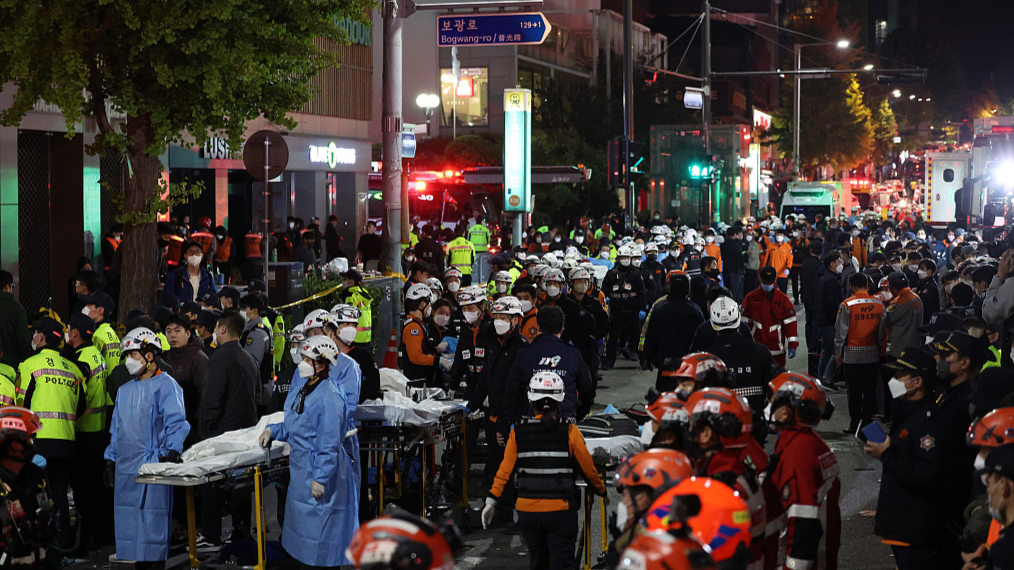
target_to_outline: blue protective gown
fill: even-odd
[[[145,381],[132,379],[118,390],[110,430],[110,442],[104,453],[105,460],[116,461],[114,511],[116,554],[119,559],[142,561],[162,561],[168,558],[173,497],[173,488],[169,486],[138,484],[133,481],[142,464],[157,462],[172,450],[182,453],[184,441],[191,428],[186,419],[182,389],[170,375],[161,373]]]
[[[350,563],[344,553],[359,525],[348,525],[348,512],[358,513],[358,498],[348,493],[352,464],[343,442],[346,431],[346,395],[339,384],[332,382],[322,382],[304,401],[304,408],[301,414],[295,412],[299,389],[290,391],[285,404],[283,423],[269,426],[273,439],[290,443],[290,478],[285,508],[286,523],[283,527],[282,545],[293,558],[306,565],[332,567]],[[311,484],[314,480],[325,487],[324,496],[316,500],[311,493]],[[299,388],[306,383],[305,379],[300,379]]]

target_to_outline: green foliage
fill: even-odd
[[[121,192],[112,191],[107,182],[102,182],[103,186],[110,194],[118,213],[115,217],[118,222],[127,225],[138,225],[156,220],[158,215],[168,213],[170,209],[176,206],[185,204],[199,197],[205,188],[204,182],[190,183],[187,179],[177,183],[168,183],[163,179],[159,179],[158,184],[159,189],[157,193],[147,197],[142,208],[135,210],[130,210],[127,206],[125,195]]]
[[[341,280],[323,278],[308,274],[304,279],[304,291],[307,299],[317,294],[342,285]],[[306,314],[317,309],[329,310],[335,305],[341,303],[341,296],[344,288],[340,288],[324,296],[302,304]],[[386,294],[384,289],[371,286],[365,281],[362,286],[369,294],[371,298],[371,310],[375,320],[380,311],[381,301]],[[374,352],[378,343],[378,335],[373,333],[372,342]]]
[[[873,110],[872,121],[873,150],[872,157],[877,165],[881,165],[890,160],[894,146],[893,139],[898,128],[893,111],[885,97]]]
[[[447,162],[460,168],[464,165],[470,166],[497,166],[502,163],[503,149],[502,141],[494,142],[484,137],[476,135],[462,135],[449,142],[444,151],[444,157]]]

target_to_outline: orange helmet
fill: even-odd
[[[692,394],[685,405],[691,415],[691,425],[695,428],[701,423],[706,423],[716,434],[725,449],[744,448],[749,442],[753,426],[753,414],[745,398],[726,388],[706,388]]]
[[[708,549],[693,537],[678,537],[666,532],[649,532],[636,536],[624,551],[616,570],[714,570],[716,567]]]
[[[714,370],[719,373],[727,370],[725,363],[715,355],[704,352],[699,352],[686,355],[682,358],[682,362],[678,369],[674,371],[663,371],[662,376],[685,378],[698,382],[702,382],[709,371]]]
[[[648,395],[650,401],[647,407],[647,412],[650,418],[656,423],[660,423],[666,413],[671,410],[680,410],[684,409],[684,402],[681,400],[676,392],[664,392],[659,394],[653,392]],[[651,400],[652,396],[655,399]]]
[[[27,439],[31,437],[43,427],[39,418],[34,412],[24,407],[12,406],[0,407],[0,441],[13,437],[23,439]]]
[[[677,275],[681,275],[686,276],[685,272],[681,270],[670,270],[666,275],[665,281],[667,285],[672,277]]]
[[[667,449],[653,448],[637,454],[625,460],[618,468],[614,477],[615,485],[619,487],[630,487],[644,485],[656,490],[668,485],[674,484],[693,476],[693,465],[684,453]]]
[[[1014,442],[1014,407],[1007,407],[994,410],[972,423],[966,435],[966,443],[970,446],[993,448]]]
[[[806,374],[794,372],[784,372],[769,382],[769,387],[772,393],[771,413],[783,405],[789,405],[794,409],[797,422],[808,425],[816,425],[822,419],[829,419],[834,409],[833,404],[827,399],[824,389],[815,378]]]
[[[454,570],[456,552],[460,546],[460,536],[451,521],[439,526],[425,519],[413,516],[405,512],[395,512],[370,521],[362,525],[353,537],[346,554],[357,570]]]
[[[198,219],[198,224],[199,228],[209,229],[210,230],[212,226],[212,221],[209,217],[205,216]]]
[[[692,477],[661,493],[652,504],[645,519],[650,531],[678,529],[686,525],[692,534],[711,549],[714,560],[720,562],[728,560],[741,559],[745,562],[749,555],[751,515],[748,505],[734,489],[716,480],[703,477]],[[681,503],[685,506],[676,508],[685,509],[686,521],[680,521],[677,516],[671,514],[674,507]]]

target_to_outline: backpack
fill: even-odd
[[[640,433],[636,421],[621,413],[613,414],[597,414],[588,416],[576,424],[584,438],[607,438],[626,435],[639,437]]]

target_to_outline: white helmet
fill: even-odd
[[[332,322],[337,323],[358,323],[361,317],[361,310],[346,304],[338,304],[331,309]]]
[[[542,277],[551,269],[547,266],[542,264],[537,265],[529,271],[529,274],[533,279],[537,279]]]
[[[653,236],[664,235],[666,230],[667,226],[662,225],[658,225],[651,228],[650,232]]]
[[[632,250],[629,246],[621,246],[617,251],[616,258],[626,257],[630,257],[633,255]]]
[[[542,281],[547,282],[553,281],[562,283],[566,281],[563,273],[560,269],[553,269],[547,270]]]
[[[486,301],[485,290],[479,286],[470,286],[463,289],[457,293],[456,298],[457,302],[462,306],[481,303]]]
[[[461,279],[462,275],[461,271],[454,267],[448,267],[444,272],[444,279],[452,278],[456,278]]]
[[[574,269],[578,267],[578,260],[573,258],[568,258],[564,260],[562,270],[568,273]]]
[[[659,249],[666,248],[671,240],[666,236],[660,235],[654,237],[653,242]]]
[[[511,274],[507,271],[497,271],[493,276],[492,280],[495,282],[505,282],[509,284],[513,281]]]
[[[695,240],[693,235],[688,233],[688,234],[684,236],[682,241],[683,245],[688,245],[686,246],[694,245],[695,241]]]
[[[405,299],[409,300],[430,299],[432,291],[425,283],[415,283],[405,292]]]
[[[567,259],[580,259],[581,255],[577,248],[573,246],[568,246],[565,252],[564,260],[565,264]]]
[[[121,352],[125,353],[129,351],[138,350],[143,352],[150,349],[157,354],[162,353],[162,347],[161,342],[157,335],[150,329],[143,327],[132,329],[123,339],[121,346]]]
[[[572,282],[579,279],[586,279],[591,280],[591,275],[589,271],[581,267],[579,267],[572,270],[569,275]]]
[[[730,329],[737,329],[740,325],[740,307],[735,301],[727,297],[720,297],[712,303],[710,310],[710,321],[713,327],[716,331]]]
[[[543,399],[548,398],[558,402],[563,402],[565,395],[565,387],[562,378],[554,372],[546,371],[534,373],[529,383],[528,396],[529,401],[534,402]]]
[[[495,301],[494,301],[490,311],[493,314],[503,314],[519,316],[523,316],[524,312],[520,302],[516,297],[510,296],[505,296]]]
[[[659,250],[658,246],[654,241],[650,241],[644,245],[644,254],[654,253],[658,254]]]
[[[302,323],[301,323],[294,326],[289,332],[287,336],[288,343],[299,343],[303,342],[306,338],[304,332],[304,327]]]
[[[550,252],[545,254],[542,259],[543,263],[544,263],[551,268],[558,268],[562,267],[562,261],[558,259],[554,253]]]
[[[426,286],[430,288],[432,294],[431,296],[431,300],[434,301],[442,295],[444,290],[443,283],[438,279],[434,277],[430,277],[424,282]]]
[[[337,363],[338,348],[334,342],[328,336],[320,335],[308,339],[303,343],[300,349],[300,355],[316,360],[320,358],[325,358],[333,365]]]
[[[317,309],[308,314],[303,322],[304,332],[317,328],[322,328],[327,324],[331,322],[331,313],[323,309]]]
[[[595,270],[595,265],[589,261],[586,261],[579,264],[579,267],[586,270],[591,274],[594,274]]]

